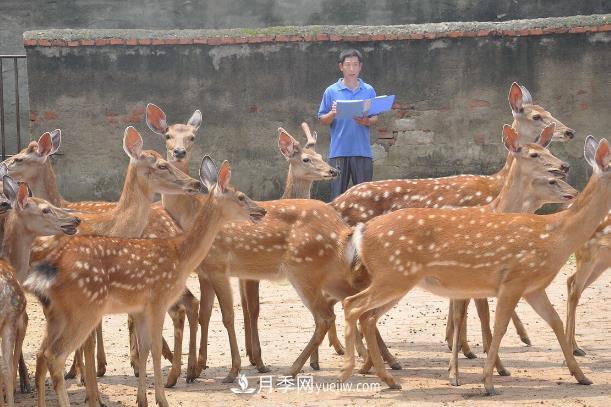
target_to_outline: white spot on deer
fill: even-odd
[[[493,197],[491,196],[487,196],[489,197],[486,197],[485,201],[488,203],[490,203],[493,199]]]
[[[550,235],[546,233],[544,234],[540,234],[540,238],[543,239],[545,239],[549,237]]]

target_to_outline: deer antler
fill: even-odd
[[[307,143],[305,147],[308,148],[312,148],[316,145],[317,137],[317,133],[315,132],[312,134],[310,130],[309,126],[306,122],[302,122],[301,126],[307,138]]]

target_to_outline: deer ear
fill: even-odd
[[[603,138],[599,143],[598,147],[596,151],[595,160],[598,167],[602,172],[608,171],[608,167],[611,160],[610,150],[609,143],[607,139]]]
[[[202,115],[200,111],[201,110],[195,110],[195,111],[187,123],[189,125],[195,128],[195,130],[198,130],[202,122]]]
[[[19,184],[17,194],[17,199],[16,201],[17,205],[20,209],[24,209],[27,206],[29,194],[29,188],[27,183],[23,182]]]
[[[168,127],[165,113],[157,106],[149,102],[146,109],[146,122],[149,128],[154,132],[160,135],[164,135],[168,129]]]
[[[508,96],[509,103],[511,108],[514,113],[522,113],[523,111],[522,102],[523,104],[522,97],[522,88],[514,81],[510,87],[510,90]]]
[[[596,168],[597,166],[595,159],[596,153],[598,146],[598,144],[592,135],[588,135],[585,140],[584,149],[584,157],[586,161],[592,168]]]
[[[143,147],[143,141],[141,136],[137,130],[133,126],[128,126],[124,132],[123,144],[123,148],[127,155],[131,158],[135,160],[139,160],[141,156]]]
[[[217,167],[211,157],[205,154],[200,165],[199,174],[200,180],[206,187],[210,191],[213,186],[217,181],[217,177],[218,171]]]
[[[230,182],[231,176],[231,168],[228,161],[225,160],[222,164],[220,168],[218,173],[217,184],[220,188],[223,193],[226,192]]]
[[[297,153],[300,151],[299,144],[288,132],[282,128],[278,128],[278,146],[281,152],[286,159],[289,160]]]
[[[50,133],[52,144],[52,149],[50,153],[51,154],[52,154],[56,153],[60,146],[61,142],[61,131],[60,129],[56,129],[51,132]]]
[[[555,124],[556,123],[552,122],[542,130],[540,134],[534,142],[545,148],[547,148],[551,142],[552,140],[555,129]]]
[[[53,148],[52,140],[51,138],[51,134],[48,132],[46,132],[39,138],[38,143],[37,154],[42,157],[47,157],[51,152]]]
[[[504,145],[505,145],[506,149],[512,153],[516,153],[520,151],[521,148],[519,144],[519,138],[517,132],[509,125],[505,124],[503,127],[502,137]]]
[[[19,188],[18,184],[10,177],[10,176],[6,175],[2,178],[3,182],[3,193],[11,203],[15,201],[17,197],[17,192]]]

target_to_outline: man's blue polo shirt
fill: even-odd
[[[331,138],[329,158],[356,156],[373,158],[370,143],[369,128],[366,126],[358,125],[353,118],[341,119],[335,118],[331,124]],[[324,92],[318,114],[318,117],[327,113],[331,110],[333,102],[339,100],[359,100],[373,98],[377,96],[372,86],[359,79],[359,85],[354,91],[345,86],[341,77],[337,82],[328,87]]]

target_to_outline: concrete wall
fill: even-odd
[[[374,85],[379,94],[397,94],[395,110],[383,116],[374,132],[375,178],[439,176],[466,172],[492,173],[500,167],[506,153],[500,143],[501,125],[512,120],[506,97],[509,85],[515,80],[527,86],[537,102],[579,133],[575,143],[554,146],[553,151],[572,164],[570,181],[581,187],[587,178],[585,163],[581,158],[585,134],[610,137],[609,95],[611,90],[610,16],[593,16],[585,18],[549,19],[516,23],[454,24],[390,27],[309,27],[263,32],[256,38],[242,31],[186,31],[164,32],[121,31],[59,31],[26,33],[33,134],[58,127],[63,129],[62,156],[55,161],[62,191],[70,199],[116,198],[127,162],[120,143],[125,126],[132,124],[146,135],[145,147],[163,150],[163,142],[149,131],[144,122],[144,107],[151,101],[164,108],[171,123],[186,121],[195,108],[204,112],[195,157],[207,152],[219,161],[227,158],[232,163],[235,184],[259,200],[280,197],[287,166],[276,147],[276,128],[281,125],[300,138],[299,124],[305,120],[319,132],[320,152],[328,154],[328,129],[314,122],[323,89],[338,78],[336,59],[340,49],[353,45],[362,50],[366,59],[362,77]],[[320,184],[315,188],[316,196],[325,198],[329,187]]]

